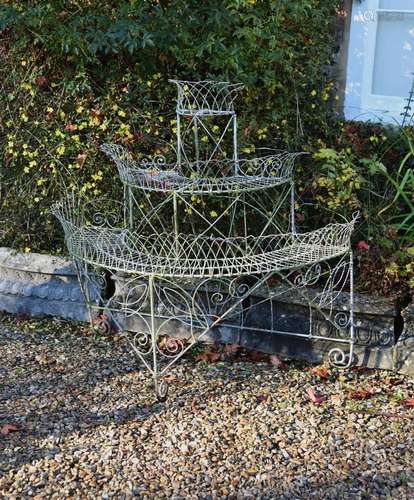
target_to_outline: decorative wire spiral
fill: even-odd
[[[184,350],[185,346],[184,342],[180,339],[172,337],[163,337],[162,341],[157,344],[157,348],[159,353],[168,358],[173,358],[180,355],[180,353]]]
[[[306,271],[304,275],[302,271],[296,276],[294,280],[294,284],[298,287],[304,287],[313,285],[317,283],[320,278],[322,273],[322,266],[318,263],[313,265],[308,269]]]
[[[345,353],[342,349],[338,348],[334,348],[329,351],[328,355],[328,359],[331,365],[337,368],[342,369],[347,368],[350,364],[352,360],[350,355]]]
[[[340,311],[335,315],[334,320],[335,324],[340,328],[345,328],[349,326],[350,322],[350,318],[349,313],[344,311]]]
[[[147,355],[151,353],[152,352],[152,348],[151,339],[149,334],[144,332],[138,332],[134,335],[133,340],[133,344],[137,350],[138,351],[143,355]]]

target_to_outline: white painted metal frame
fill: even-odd
[[[329,360],[335,366],[346,368],[352,364],[355,339],[351,235],[358,215],[350,221],[326,226],[306,233],[297,233],[295,226],[293,164],[299,153],[278,152],[259,159],[243,160],[233,153],[231,160],[178,160],[169,164],[161,157],[138,162],[120,146],[106,145],[102,148],[116,163],[124,189],[123,208],[112,204],[99,209],[71,195],[54,206],[52,211],[62,224],[69,253],[74,261],[93,325],[104,330],[114,327],[123,332],[132,350],[153,376],[157,397],[164,401],[167,391],[164,375],[192,346],[217,327],[246,328],[246,320],[260,303],[270,307],[271,328],[261,331],[337,343],[329,352]],[[180,88],[185,89],[187,84],[180,81],[177,112],[203,116],[224,112],[233,117],[233,96],[226,84],[220,82],[218,96],[216,90],[211,94],[212,82],[208,82],[206,100],[203,96],[207,82],[193,86],[200,91],[190,103],[180,98]],[[284,328],[273,313],[272,300],[287,291],[298,293],[308,304],[309,320],[296,331]],[[91,290],[103,289],[108,276],[115,282],[115,293],[108,299],[103,293],[99,306],[90,300]],[[178,331],[183,325],[191,335],[187,340],[165,335],[165,328],[172,324]],[[348,302],[338,311],[334,303],[345,287],[349,287]],[[224,205],[223,212],[210,214],[207,207],[219,199]],[[184,214],[190,214],[197,219],[186,226]],[[324,320],[326,332],[317,330],[315,324]],[[254,294],[260,291],[263,299],[252,301]],[[282,228],[285,217],[289,230]],[[275,281],[285,287],[273,287]],[[202,103],[199,110],[193,102]],[[237,151],[237,140],[232,147]],[[180,131],[177,137],[179,147]]]

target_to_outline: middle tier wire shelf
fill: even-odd
[[[77,270],[80,283],[94,326],[114,327],[124,333],[131,349],[153,376],[158,399],[165,399],[167,388],[164,377],[169,368],[195,344],[219,328],[260,331],[334,343],[328,354],[331,363],[342,368],[352,365],[355,336],[353,290],[353,264],[350,239],[356,220],[332,224],[310,232],[297,233],[295,222],[294,161],[302,154],[267,150],[260,158],[240,159],[237,148],[236,116],[233,106],[235,94],[241,88],[222,82],[174,82],[179,88],[177,104],[177,153],[170,160],[157,154],[149,159],[136,159],[120,145],[105,145],[101,148],[116,164],[125,191],[122,203],[104,203],[103,208],[96,208],[96,203],[85,203],[71,194],[51,209],[63,226],[67,246]],[[275,310],[274,300],[293,292],[302,298],[308,309],[308,319],[293,329]],[[217,133],[211,149],[200,148],[200,130],[215,130],[208,120],[224,117],[223,133]],[[252,325],[251,320],[262,305],[270,318],[266,325]],[[180,123],[189,116],[190,129],[195,145],[188,148]],[[229,142],[233,150],[227,159],[223,147],[230,124],[234,127]],[[115,291],[108,296],[108,277],[115,285]],[[186,340],[178,335],[185,329]]]
[[[214,159],[182,163],[170,162],[162,155],[158,155],[138,161],[134,160],[130,153],[121,146],[114,144],[104,144],[101,149],[116,163],[121,181],[127,186],[148,191],[175,192],[187,194],[236,193],[262,190],[288,183],[293,182],[293,171],[295,158],[306,153],[300,152],[295,153],[283,151],[266,154],[261,157],[237,159],[237,165],[234,159]]]

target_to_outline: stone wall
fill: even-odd
[[[70,262],[62,258],[46,255],[17,253],[7,248],[0,248],[0,311],[32,317],[53,316],[71,320],[88,321],[88,315],[83,296],[77,280],[76,274]],[[207,341],[217,341],[225,343],[237,343],[245,347],[271,353],[276,353],[289,358],[303,359],[312,362],[320,362],[335,344],[325,341],[309,341],[305,339],[270,333],[263,330],[275,329],[282,324],[285,329],[300,329],[308,320],[307,306],[299,296],[293,292],[285,293],[272,303],[273,314],[269,314],[269,304],[262,302],[260,291],[251,299],[254,305],[243,328],[221,326],[217,328],[206,337]],[[395,370],[414,376],[414,305],[409,306],[400,317],[396,310],[392,300],[365,295],[355,294],[355,312],[357,341],[356,348],[356,357],[359,365]],[[183,337],[188,336],[188,332],[183,324],[172,320],[166,325],[163,333]],[[343,309],[343,302],[348,301],[344,292],[336,301],[334,307],[339,311]],[[138,331],[142,326],[139,322],[129,321],[127,328],[132,331]],[[323,329],[327,326],[322,321],[316,327]],[[98,301],[99,291],[95,291],[94,300]]]

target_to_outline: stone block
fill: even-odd
[[[76,273],[70,261],[62,258],[48,255],[32,253],[19,253],[8,248],[0,247],[0,311],[32,317],[50,316],[79,321],[87,321],[89,317],[83,296],[78,282]],[[93,300],[97,301],[98,295],[96,290],[92,294]]]

